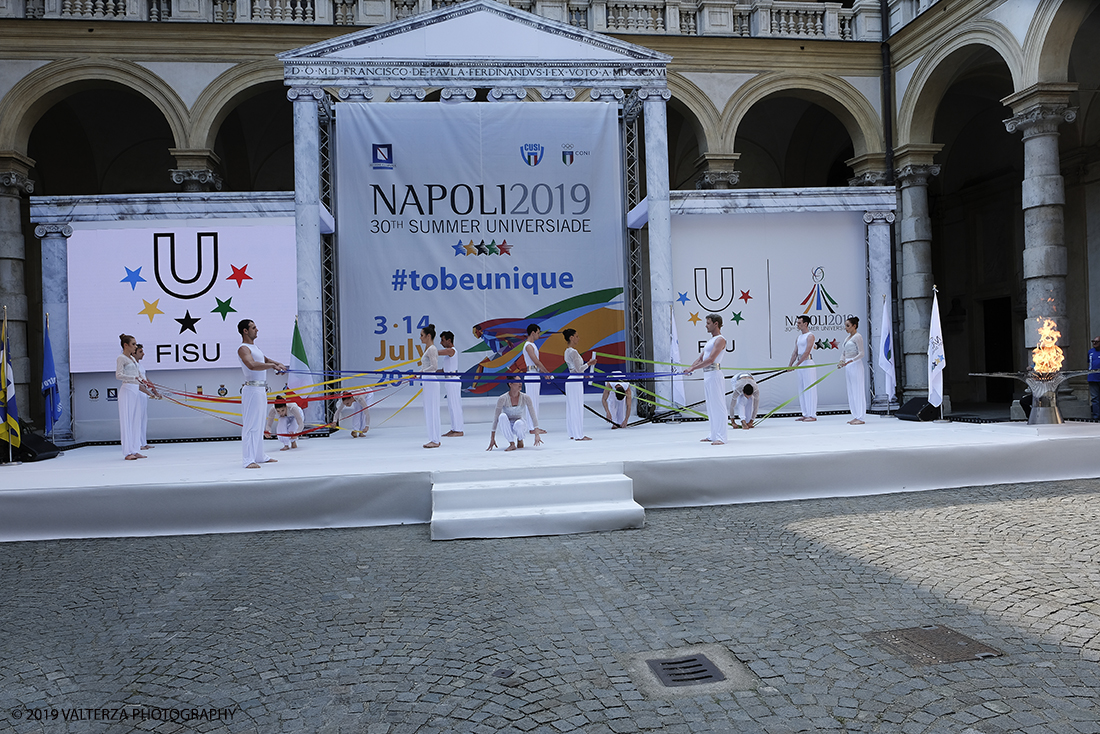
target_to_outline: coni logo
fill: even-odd
[[[521,157],[527,165],[532,167],[537,166],[543,160],[545,149],[541,144],[533,143],[528,143],[520,146]]]

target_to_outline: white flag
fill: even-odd
[[[893,398],[896,386],[896,372],[893,351],[891,304],[889,298],[884,297],[877,361],[879,369],[884,373],[884,394],[888,401]]]
[[[670,371],[677,373],[672,379],[672,405],[677,408],[683,407],[686,403],[683,380],[679,373],[683,370],[677,366],[671,366]],[[678,333],[675,319],[675,315],[670,305],[670,321],[671,325],[670,334],[670,360],[676,364],[681,360],[678,338]]]
[[[943,343],[938,303],[938,293],[934,287],[934,292],[929,331],[928,356],[928,402],[932,405],[937,407],[941,406],[943,399],[943,372],[946,362]]]

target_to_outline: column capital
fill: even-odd
[[[695,165],[698,172],[696,176],[695,189],[729,189],[735,187],[740,181],[740,172],[735,168],[741,153],[705,153],[696,159]]]
[[[605,99],[608,101],[623,101],[626,96],[624,91],[620,88],[597,88],[590,89],[590,99],[595,100]]]
[[[864,222],[869,225],[877,223],[880,224],[889,224],[895,222],[896,216],[893,211],[866,211],[863,216]]]
[[[47,224],[40,224],[35,227],[34,233],[37,238],[42,239],[53,236],[60,236],[67,239],[73,234],[73,229],[69,223],[51,223]]]
[[[1033,107],[1041,105],[1057,105],[1068,106],[1070,101],[1070,95],[1078,89],[1078,85],[1074,83],[1041,82],[1001,99],[1002,104],[1010,108],[1015,116],[1027,111]]]
[[[288,88],[287,93],[287,98],[292,102],[300,99],[304,101],[311,99],[319,102],[324,97],[324,91],[319,87],[293,86]]]
[[[34,182],[25,174],[19,171],[7,170],[5,171],[0,171],[0,192],[6,193],[17,196],[23,193],[32,194],[34,190]]]
[[[571,101],[575,99],[576,95],[575,89],[571,87],[545,87],[539,89],[539,93],[542,98],[547,101],[555,99],[560,100],[567,100]]]
[[[465,102],[471,102],[475,100],[477,91],[474,87],[446,87],[441,90],[440,95],[441,101],[454,103]]]
[[[406,102],[423,101],[426,96],[426,91],[422,88],[403,87],[391,89],[389,95],[392,100],[400,102]]]
[[[222,179],[214,171],[207,169],[171,169],[169,173],[173,182],[178,185],[182,185],[185,192],[195,192],[215,190],[220,191],[222,187]]]
[[[870,153],[854,157],[845,161],[846,165],[852,168],[854,175],[849,181],[849,186],[879,186],[888,185],[888,176],[885,153]]]
[[[1037,135],[1045,135],[1056,134],[1060,125],[1064,122],[1074,122],[1077,115],[1077,108],[1070,107],[1066,104],[1048,103],[1039,103],[1031,106],[1025,110],[1003,121],[1009,133],[1021,132],[1024,140]]]
[[[337,91],[338,98],[342,101],[371,101],[374,97],[374,92],[372,88],[368,87],[342,87]]]
[[[664,100],[667,101],[671,99],[671,91],[666,88],[653,88],[655,89],[640,88],[637,92],[640,99],[644,101],[652,97],[659,97]]]
[[[895,177],[901,187],[916,186],[927,186],[928,182],[930,178],[938,175],[942,168],[937,164],[908,164],[895,170]]]
[[[514,88],[491,88],[488,94],[488,101],[492,102],[505,101],[524,101],[527,97],[527,89],[522,87]],[[545,100],[550,98],[546,96],[547,90],[539,90]]]

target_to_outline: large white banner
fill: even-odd
[[[430,323],[454,334],[468,395],[494,395],[502,386],[475,377],[525,369],[519,351],[529,323],[537,323],[545,333],[539,344],[542,360],[549,371],[564,371],[562,328],[577,328],[585,357],[591,349],[623,355],[623,206],[617,110],[611,103],[497,103],[337,104],[337,221],[342,361],[347,370],[380,370],[420,356],[419,329]]]
[[[858,316],[866,350],[870,340],[870,324],[867,319],[867,280],[865,228],[861,212],[680,215],[672,216],[674,312],[679,334],[680,362],[692,363],[708,339],[704,324],[708,312],[723,316],[727,350],[722,363],[728,377],[737,374],[733,370],[787,366],[798,335],[795,319],[804,314],[810,318],[818,378],[833,373],[818,386],[819,410],[848,409],[845,375],[834,368],[847,335],[842,324],[848,316]],[[799,412],[797,379],[793,371],[767,380],[761,386],[761,414],[794,397],[781,412]],[[687,381],[687,402],[703,401],[701,380]]]
[[[240,368],[236,353],[241,342],[236,323],[245,318],[255,321],[261,331],[256,344],[273,357],[287,362],[297,303],[297,281],[294,221],[288,218],[242,220],[214,219],[206,220],[74,223],[68,246],[70,361],[72,373],[114,372],[120,348],[119,333],[133,334],[145,350],[145,369]]]

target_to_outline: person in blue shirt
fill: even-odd
[[[1088,375],[1087,379],[1089,388],[1091,411],[1091,415],[1094,420],[1100,420],[1100,372],[1093,372]],[[1089,370],[1100,370],[1100,336],[1092,338],[1092,346],[1088,353],[1089,365]]]

